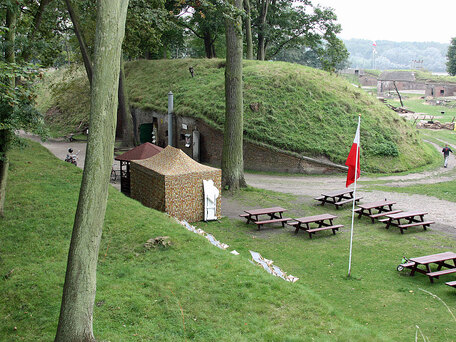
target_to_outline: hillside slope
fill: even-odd
[[[379,329],[372,329],[334,309],[328,302],[313,292],[305,281],[290,283],[270,275],[260,268],[249,263],[246,250],[242,256],[235,256],[213,246],[205,239],[188,231],[167,215],[148,208],[110,188],[108,205],[98,263],[96,304],[94,308],[94,331],[99,341],[285,341],[301,341],[313,339],[320,341],[386,341]],[[4,220],[0,220],[0,267],[2,287],[0,294],[0,314],[3,320],[0,330],[1,341],[51,341],[55,333],[57,324],[67,257],[82,171],[65,162],[57,160],[47,150],[34,142],[25,150],[13,150],[11,158],[11,172]],[[168,236],[172,246],[146,249],[143,244],[149,239],[159,236]]]
[[[295,64],[276,62],[244,61],[244,128],[245,138],[308,156],[325,156],[335,163],[343,164],[354,137],[358,114],[362,115],[361,137],[363,166],[364,171],[383,172],[398,172],[425,165],[432,160],[430,149],[424,145],[415,129],[396,114],[362,91],[336,75]],[[179,59],[175,60],[134,61],[126,64],[127,85],[132,106],[167,113],[167,92],[172,91],[175,97],[175,114],[201,118],[216,128],[222,129],[224,121],[224,60]],[[59,108],[59,112],[69,112],[82,105],[81,86],[84,75],[60,80],[53,88],[55,95],[42,109]],[[73,119],[87,111],[87,107],[65,117]],[[189,66],[194,67],[195,75],[191,78]],[[74,92],[68,85],[75,85]]]

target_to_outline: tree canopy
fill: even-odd
[[[447,72],[452,76],[456,76],[456,38],[452,38],[450,46],[448,47],[447,58],[448,60],[446,64],[447,68]]]

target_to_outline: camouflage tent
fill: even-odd
[[[221,170],[200,164],[189,157],[182,150],[167,146],[162,152],[148,159],[132,161],[130,166],[131,188],[131,197],[139,201],[144,205],[162,211],[167,212],[169,215],[188,222],[194,222],[203,220],[204,216],[204,201],[203,180],[212,180],[219,191],[221,191]],[[219,196],[217,200],[217,217],[221,217],[221,200]]]

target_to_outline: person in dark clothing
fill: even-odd
[[[442,151],[444,158],[444,167],[447,168],[450,151],[452,153],[454,152],[448,146],[448,144],[446,144]]]

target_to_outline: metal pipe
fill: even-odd
[[[170,91],[168,94],[168,144],[169,146],[173,146],[173,93]]]

